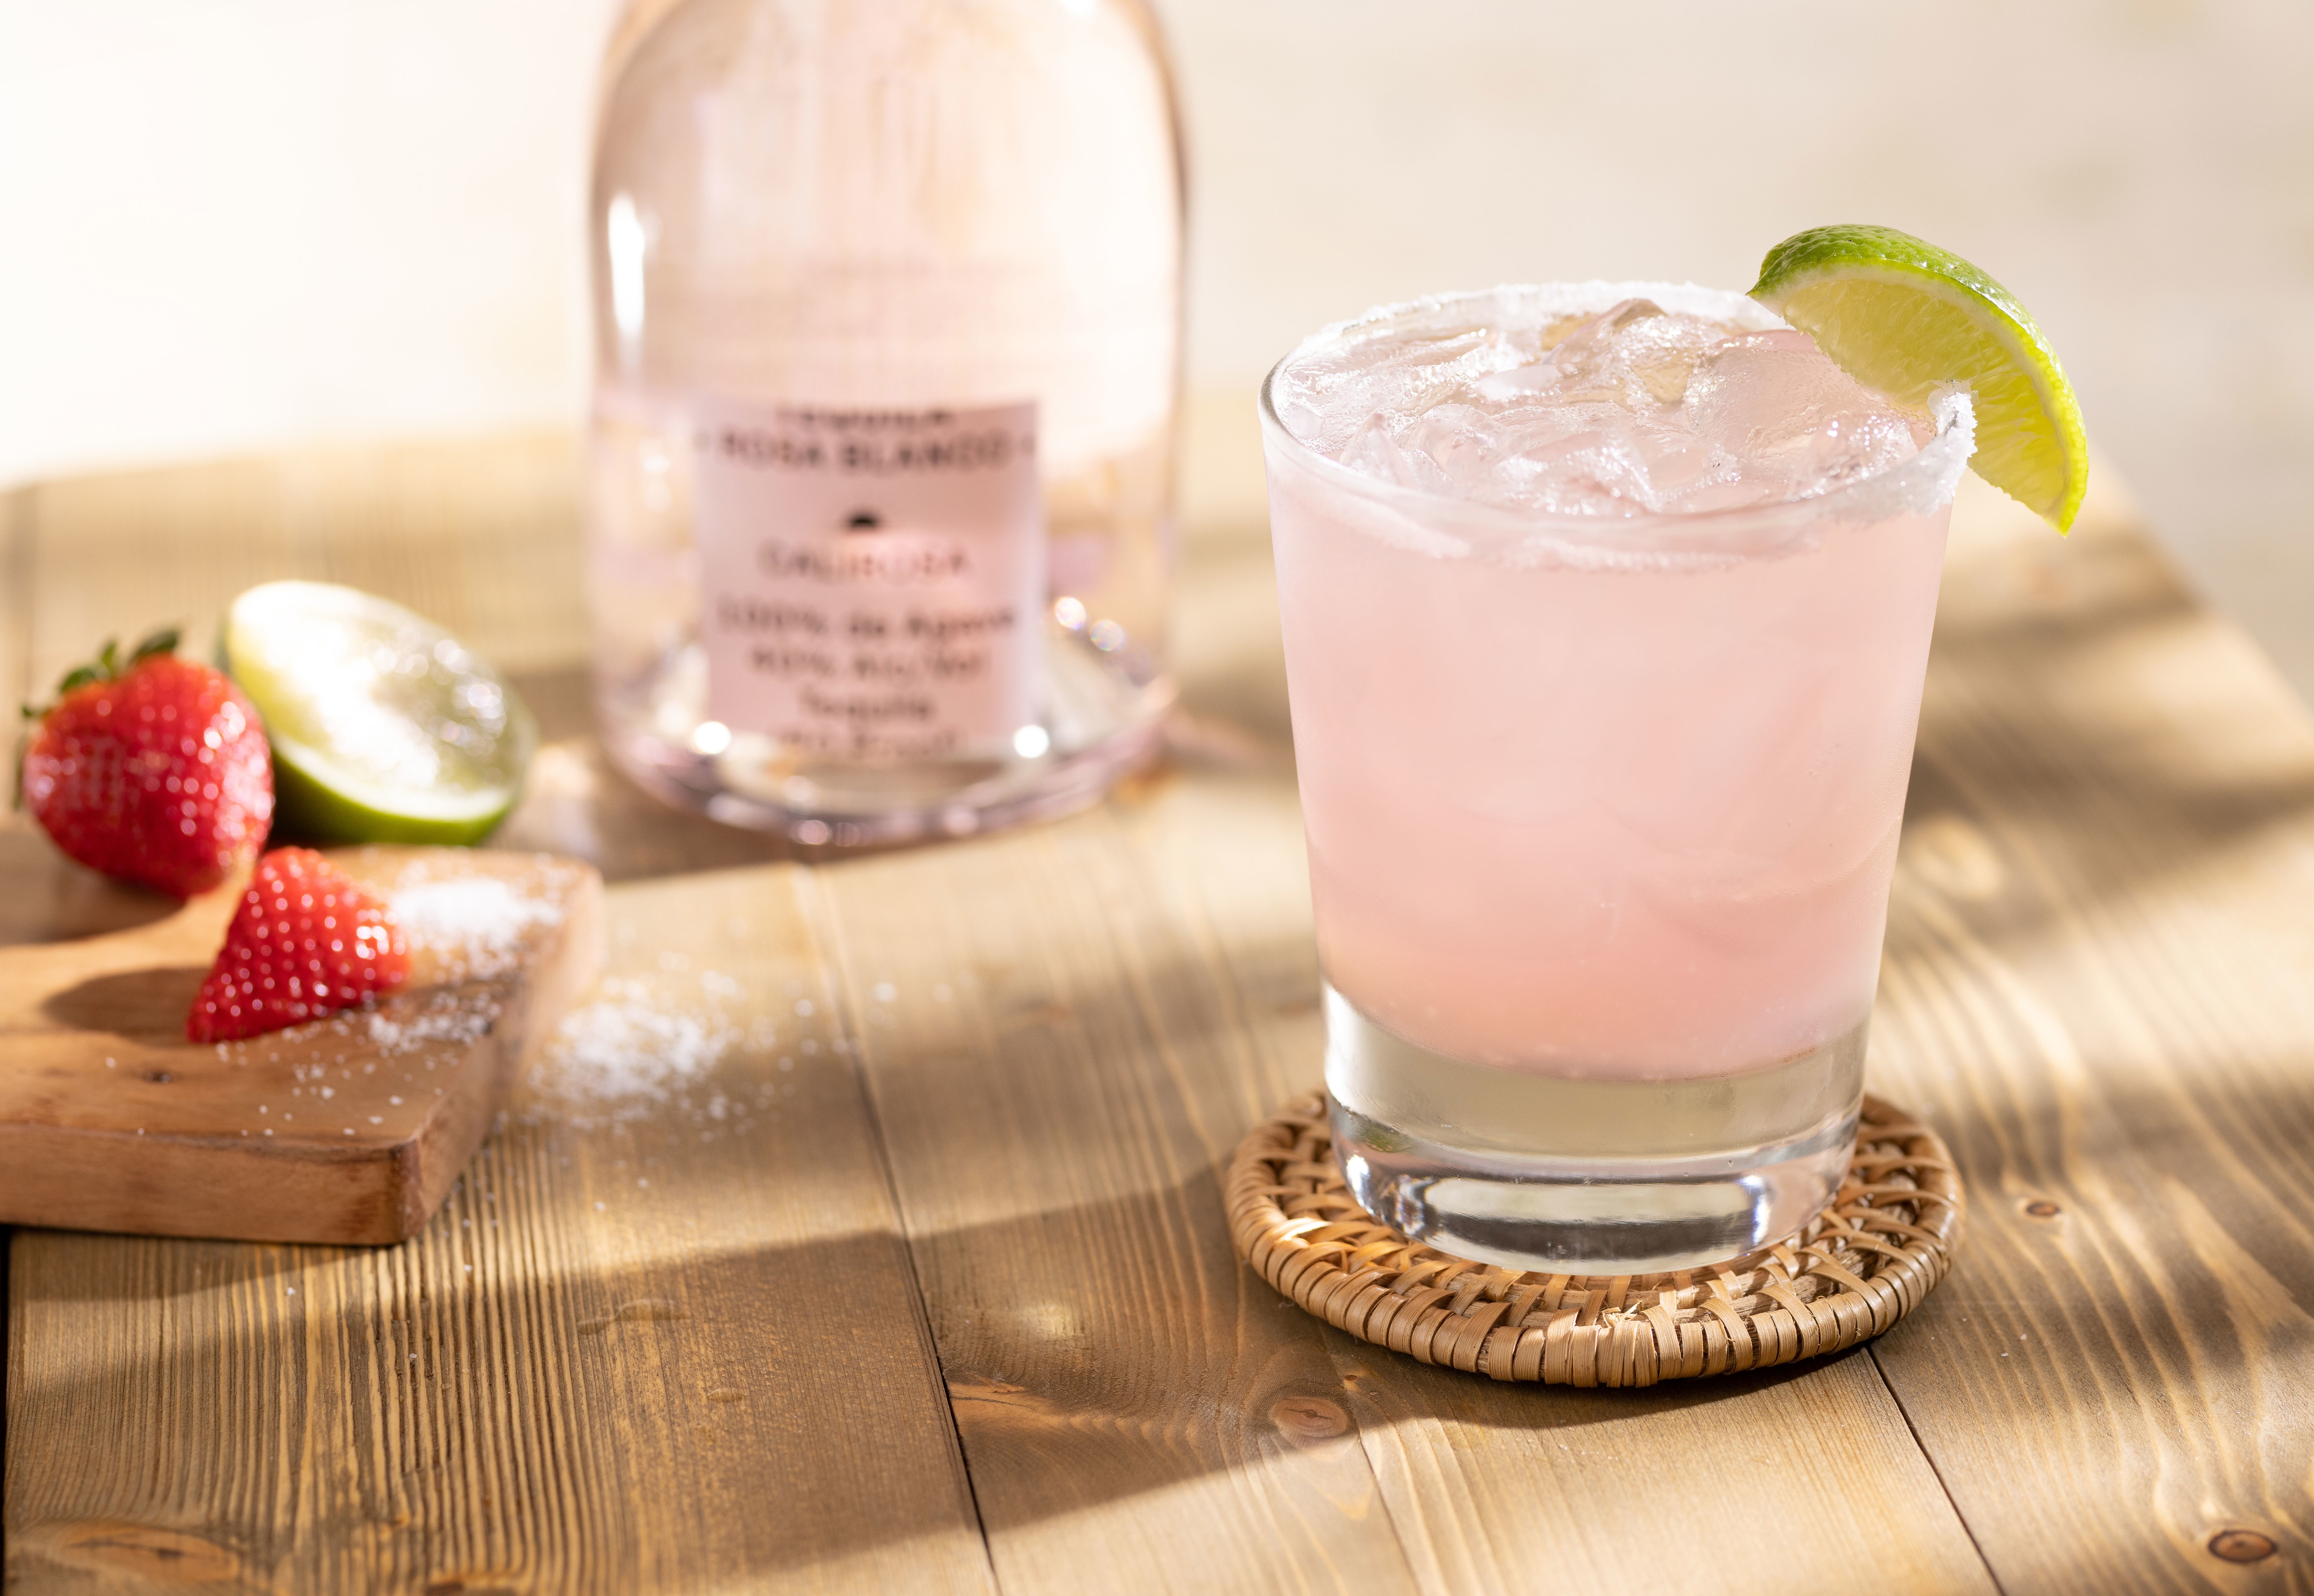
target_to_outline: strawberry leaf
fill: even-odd
[[[124,665],[121,658],[118,639],[107,639],[94,661],[75,666],[61,680],[56,692],[58,699],[93,683],[114,681],[148,658],[174,654],[181,639],[181,628],[172,625],[158,629],[143,638]],[[54,702],[44,706],[22,705],[25,719],[42,719],[54,706]]]

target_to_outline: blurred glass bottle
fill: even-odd
[[[599,103],[589,216],[596,374],[588,489],[598,719],[614,761],[656,794],[723,820],[840,846],[974,831],[1083,805],[1153,751],[1171,691],[1164,659],[1180,300],[1181,173],[1171,84],[1159,32],[1143,0],[635,0],[613,34]]]

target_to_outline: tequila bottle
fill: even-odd
[[[588,228],[596,367],[587,489],[598,719],[612,759],[649,790],[722,820],[839,846],[964,833],[1088,803],[1153,750],[1171,690],[1163,664],[1180,304],[1181,173],[1173,99],[1162,42],[1143,0],[637,0],[613,34],[598,106]]]

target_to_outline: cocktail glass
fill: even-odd
[[[1324,985],[1326,1074],[1335,1144],[1354,1195],[1376,1217],[1451,1252],[1514,1266],[1603,1275],[1681,1269],[1731,1257],[1797,1230],[1838,1189],[1857,1126],[1869,1018],[1954,485],[1972,447],[1966,398],[1946,399],[1917,454],[1810,498],[1685,514],[1561,515],[1474,501],[1354,471],[1311,445],[1329,399],[1296,374],[1443,329],[1524,326],[1644,296],[1694,307],[1737,329],[1781,326],[1742,295],[1632,284],[1491,290],[1390,308],[1316,335],[1271,373],[1260,403],[1298,770]]]

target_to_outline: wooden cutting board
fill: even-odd
[[[0,948],[0,1223],[138,1233],[315,1243],[389,1243],[411,1235],[430,1216],[489,1129],[513,1084],[601,964],[602,885],[592,867],[552,856],[423,848],[364,848],[332,852],[341,868],[392,898],[411,953],[411,980],[376,1007],[234,1043],[201,1046],[183,1040],[183,1021],[245,885],[237,880],[145,924],[70,940]]]

